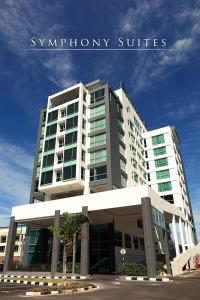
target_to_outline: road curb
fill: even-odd
[[[20,278],[24,278],[39,279],[60,279],[77,280],[85,280],[90,278],[91,276],[74,275],[68,276],[36,276],[20,275],[16,275],[12,274],[6,275],[0,274],[0,279],[1,281],[1,277],[8,278],[8,279],[11,278],[16,278],[18,281]],[[4,280],[6,280],[5,278]]]
[[[38,292],[34,292],[28,291],[26,292],[26,296],[35,296],[48,295],[52,294],[50,295],[66,294],[71,294],[77,292],[82,292],[91,290],[97,288],[97,286],[93,285],[89,285],[88,287],[80,288],[76,288],[63,291],[50,291]]]
[[[165,277],[158,277],[154,278],[144,277],[131,276],[127,276],[126,275],[125,280],[130,281],[143,281],[158,282],[168,282],[173,281],[169,278]]]

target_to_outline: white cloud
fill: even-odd
[[[64,29],[68,29],[63,27],[57,23],[54,23],[56,18],[55,16],[61,12],[63,7],[58,1],[50,3],[45,1],[29,0],[30,1],[22,0],[8,0],[1,5],[0,16],[0,33],[4,36],[5,42],[20,60],[20,63],[30,74],[33,67],[33,72],[37,72],[42,68],[44,72],[43,75],[47,77],[52,82],[60,87],[64,87],[68,83],[74,82],[73,75],[74,67],[71,55],[63,53],[56,55],[48,52],[37,54],[21,50],[27,48],[31,37],[35,36],[48,38],[49,37],[54,37]]]
[[[133,1],[131,5],[124,14],[119,14],[119,25],[116,34],[126,34],[127,37],[141,37],[145,35],[151,38],[156,36],[163,37],[167,37],[167,40],[171,40],[169,48],[175,49],[167,51],[145,52],[134,53],[135,55],[131,65],[131,61],[129,61],[129,69],[133,70],[130,80],[134,94],[147,88],[155,87],[158,83],[162,83],[175,72],[188,63],[195,50],[198,50],[198,45],[200,33],[200,9],[192,7],[189,3],[185,2],[184,5],[172,7],[166,11],[167,4],[162,1],[154,1],[150,5],[149,1]],[[155,25],[159,23],[159,26]]]
[[[29,201],[29,197],[31,180],[33,164],[33,157],[24,149],[16,145],[10,143],[1,138],[0,139],[0,226],[4,226],[10,216],[10,211],[11,207],[17,205],[26,203]]]
[[[58,53],[49,54],[48,57],[44,57],[43,62],[42,60],[43,65],[46,69],[46,75],[48,79],[55,83],[58,86],[65,87],[69,86],[75,82],[73,78],[74,66],[72,62],[71,55],[65,51],[64,53]]]
[[[154,14],[155,10],[157,14],[158,14],[163,1],[159,1],[155,0],[151,3],[146,0],[142,0],[144,1],[140,1],[132,2],[132,5],[123,16],[122,13],[119,19],[121,21],[119,22],[118,31],[122,32],[123,33],[136,33],[140,30],[144,23],[148,22],[149,16],[150,15]]]

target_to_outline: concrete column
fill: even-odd
[[[193,245],[193,243],[191,231],[191,226],[188,224],[187,223],[188,233],[190,245],[191,248]]]
[[[17,223],[15,222],[15,218],[13,215],[10,220],[9,231],[7,239],[6,249],[6,253],[4,263],[3,273],[6,274],[8,270],[9,271],[11,266],[13,262],[13,257],[15,245],[16,235]]]
[[[181,217],[179,217],[179,229],[181,241],[183,254],[186,250],[185,247],[185,242],[183,233],[182,222]]]
[[[177,235],[176,224],[175,215],[173,215],[172,220],[172,227],[174,240],[175,246],[176,255],[177,257],[180,256],[180,253],[178,239]]]
[[[73,253],[72,268],[72,273],[75,274],[76,268],[75,269],[76,265],[76,234],[74,234],[73,239]]]
[[[84,189],[84,193],[83,194],[85,195],[90,194],[90,190],[89,183],[86,182],[85,188]]]
[[[185,227],[186,241],[188,248],[189,249],[190,248],[190,244],[188,232],[187,222],[186,221],[184,227]]]
[[[27,265],[27,261],[28,249],[29,235],[28,236],[29,230],[29,226],[26,226],[26,232],[22,247],[23,248],[22,257],[22,263],[23,267],[26,267]]]
[[[57,271],[57,265],[59,257],[59,246],[60,244],[58,239],[54,234],[53,236],[53,241],[52,250],[51,267],[51,276],[55,276],[55,275]],[[55,211],[54,222],[54,228],[59,228],[60,224],[60,211],[58,210]]]
[[[171,265],[169,251],[168,239],[167,230],[166,221],[165,223],[165,229],[162,230],[164,230],[163,235],[164,246],[165,260],[166,261],[167,273],[168,275],[172,275]]]
[[[89,225],[90,224],[86,223],[82,225],[81,234],[83,238],[82,237],[81,244],[81,275],[88,275],[89,273]],[[88,207],[86,206],[84,207],[82,207],[82,213],[87,216],[88,214]]]
[[[152,214],[151,205],[151,201],[149,197],[144,197],[146,198],[141,198],[142,209],[143,223],[144,238],[145,246],[146,263],[148,276],[151,278],[155,278],[157,276],[156,267],[156,261],[155,244],[153,226]]]

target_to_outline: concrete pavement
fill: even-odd
[[[91,282],[94,282],[100,286],[100,288],[96,290],[83,293],[79,294],[65,295],[53,296],[42,296],[46,299],[53,300],[61,299],[74,300],[129,300],[133,299],[138,300],[175,300],[179,299],[184,300],[196,300],[200,299],[200,273],[196,273],[194,274],[190,274],[177,278],[173,282],[167,283],[163,283],[155,282],[157,283],[143,282],[134,282],[122,281],[114,280],[114,278],[104,277],[100,279],[91,280]],[[31,288],[23,285],[11,284],[0,283],[0,299],[3,300],[17,300],[21,299],[21,295],[25,295],[25,291]],[[36,300],[42,299],[41,296],[35,297],[27,297],[25,298]]]

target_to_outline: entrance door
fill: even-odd
[[[106,224],[100,224],[90,225],[90,273],[92,274],[96,273],[97,274],[111,274],[115,272],[115,262],[114,239],[114,224],[112,223],[108,223]]]

